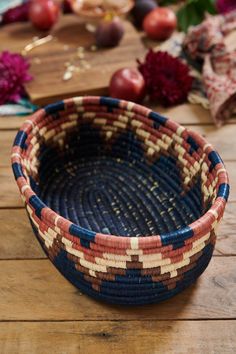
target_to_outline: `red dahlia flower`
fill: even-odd
[[[13,102],[17,102],[25,93],[24,84],[32,79],[32,76],[28,72],[29,66],[29,62],[22,55],[5,51],[0,54],[0,105],[10,101]]]
[[[169,106],[182,103],[186,100],[188,92],[190,91],[192,84],[192,78],[189,74],[189,69],[187,65],[186,65],[177,58],[170,55],[166,52],[160,52],[162,51],[155,52],[151,49],[146,56],[144,63],[139,62],[139,69],[143,76],[145,80],[146,84],[147,92],[151,100],[159,102],[165,106]]]

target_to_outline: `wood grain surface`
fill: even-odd
[[[69,97],[76,95],[94,94],[99,95],[107,94],[107,87],[111,76],[114,71],[123,67],[134,66],[136,58],[142,57],[144,53],[144,47],[137,32],[128,20],[124,22],[125,30],[125,34],[119,46],[107,49],[100,49],[92,52],[91,48],[94,44],[94,34],[86,30],[85,23],[80,21],[77,16],[70,16],[64,16],[59,23],[53,30],[53,40],[30,51],[27,56],[31,59],[31,72],[35,79],[27,85],[27,90],[32,101],[37,104],[47,103],[53,100]],[[33,29],[29,22],[25,24],[16,24],[9,26],[5,26],[0,32],[0,50],[5,49],[5,43],[8,43],[8,50],[21,52],[26,45],[32,42],[33,37],[37,36],[42,37],[46,33],[39,33]],[[64,81],[63,76],[66,68],[65,64],[70,63],[78,67],[79,59],[76,52],[79,47],[85,47],[85,52],[84,60],[92,67],[74,74],[70,80]]]
[[[13,259],[37,259],[46,258],[46,257],[35,237],[32,231],[25,209],[23,207],[20,209],[12,209],[9,213],[9,209],[0,209],[0,217],[1,231],[4,236],[0,238],[0,260]],[[236,211],[236,203],[228,203],[222,223],[219,227],[217,240],[215,248],[214,255],[219,256],[236,256],[236,236],[235,238],[236,221],[235,217]]]
[[[144,354],[163,353],[191,354],[198,353],[232,353],[236,351],[235,341],[234,340],[236,328],[236,321],[227,321],[227,326],[225,326],[225,321],[161,321],[152,320],[154,321],[97,321],[28,323],[16,322],[4,323],[0,324],[0,344],[2,354],[16,353],[20,354],[31,353],[35,353],[46,354],[50,353],[65,354],[92,354],[96,353],[100,354],[110,354],[111,352],[119,354],[128,353]]]
[[[229,125],[225,125],[225,126],[221,128],[221,134],[224,135],[224,139],[219,139],[219,131],[212,125],[198,125],[194,126],[192,125],[188,125],[188,129],[194,130],[198,132],[207,139],[207,141],[213,144],[215,149],[219,152],[224,161],[235,161],[235,156],[236,146],[235,131],[236,125]],[[8,165],[10,157],[10,153],[14,138],[18,130],[6,130],[1,132],[1,149],[2,153],[0,156],[0,165]]]
[[[112,352],[120,354],[164,354],[169,353],[190,354],[224,354],[236,352],[236,266],[236,217],[236,119],[231,119],[224,127],[217,129],[213,124],[209,112],[200,106],[185,104],[170,109],[166,109],[147,103],[151,108],[204,135],[215,147],[223,158],[229,173],[231,189],[230,200],[227,206],[224,219],[218,230],[217,242],[212,260],[204,273],[194,285],[174,298],[160,304],[132,308],[110,305],[96,301],[82,294],[63,277],[46,257],[33,234],[13,177],[9,160],[12,143],[17,130],[25,119],[24,117],[0,117],[0,305],[0,354],[77,354],[108,354]],[[55,40],[49,44],[36,49],[29,54],[33,62],[32,71],[38,78],[27,87],[35,101],[50,102],[56,97],[95,92],[106,89],[108,75],[114,68],[135,62],[136,57],[143,55],[144,51],[140,36],[129,24],[121,47],[107,52],[89,53],[88,58],[92,65],[90,74],[78,75],[66,83],[61,81],[65,61],[73,55],[77,47],[84,44],[82,38],[90,45],[88,34],[84,34],[84,27],[76,17],[65,17],[54,31]],[[33,31],[29,24],[17,24],[0,30],[0,50],[6,49],[6,43],[9,50],[19,51],[36,35],[42,35]],[[35,58],[41,59],[41,66],[35,62]]]
[[[12,174],[12,170],[10,166],[0,166],[1,170],[0,177],[0,186],[1,184],[0,193],[0,208],[4,208],[11,207],[9,208],[19,207],[23,206],[14,178]],[[227,170],[229,174],[230,180],[230,195],[229,200],[232,202],[236,202],[236,161],[226,161]]]
[[[148,106],[155,111],[164,115],[170,118],[183,125],[189,126],[190,125],[194,126],[197,125],[211,125],[215,128],[211,117],[208,110],[205,109],[199,105],[187,104],[183,104],[175,107],[169,108],[164,108],[158,105],[151,104],[147,99],[143,104]],[[23,123],[26,117],[11,116],[12,117],[4,116],[0,118],[0,129],[3,130],[19,129]],[[233,119],[228,120],[226,125],[231,124],[236,124],[236,118],[231,118]]]
[[[204,273],[195,284],[180,294],[169,300],[160,304],[132,307],[112,305],[97,301],[81,293],[58,272],[49,260],[0,260],[1,272],[1,290],[0,313],[0,321],[45,321],[84,320],[121,320],[128,321],[139,320],[194,319],[236,319],[236,305],[235,296],[236,288],[235,257],[214,257]]]

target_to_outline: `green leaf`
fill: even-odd
[[[179,1],[177,0],[162,0],[157,3],[161,6],[165,6],[168,5],[175,4]]]
[[[193,3],[191,3],[186,6],[183,6],[177,13],[178,25],[181,30],[186,32],[189,26],[192,25],[196,25],[200,23],[202,19],[202,18],[201,14],[198,14],[198,10],[197,12],[195,6]]]
[[[214,14],[218,13],[216,11],[215,4],[215,0],[197,0],[196,2],[196,6],[197,6],[199,10],[203,11],[203,13],[206,12],[211,13],[209,14]]]
[[[177,13],[178,23],[180,29],[186,32],[188,30],[189,26],[193,26],[197,25],[203,21],[206,12],[210,13],[211,14],[215,14],[216,10],[214,4],[214,0],[188,0],[186,4],[182,7],[180,9]]]

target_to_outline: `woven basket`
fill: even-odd
[[[49,105],[33,114],[23,125],[15,138],[12,154],[12,165],[15,177],[27,210],[34,232],[50,259],[63,275],[82,291],[94,297],[114,303],[127,304],[141,304],[158,302],[169,298],[183,290],[195,281],[206,268],[211,258],[215,242],[215,229],[223,214],[229,192],[227,173],[220,157],[201,136],[146,108],[133,103],[102,97],[77,97]]]

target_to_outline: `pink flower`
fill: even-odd
[[[30,65],[28,61],[22,55],[14,53],[10,53],[5,51],[0,54],[0,105],[10,101],[13,102],[17,102],[25,93],[24,84],[32,79],[32,76],[28,72]]]
[[[189,74],[189,69],[187,65],[186,65],[177,58],[170,55],[166,52],[160,52],[162,51],[155,52],[151,49],[146,56],[144,63],[139,63],[139,69],[143,76],[145,80],[147,92],[151,100],[159,102],[165,106],[169,106],[182,103],[187,99],[187,95],[191,88],[193,79]]]
[[[234,0],[217,0],[216,3],[216,8],[218,12],[224,14],[233,10],[236,9],[236,1]]]

